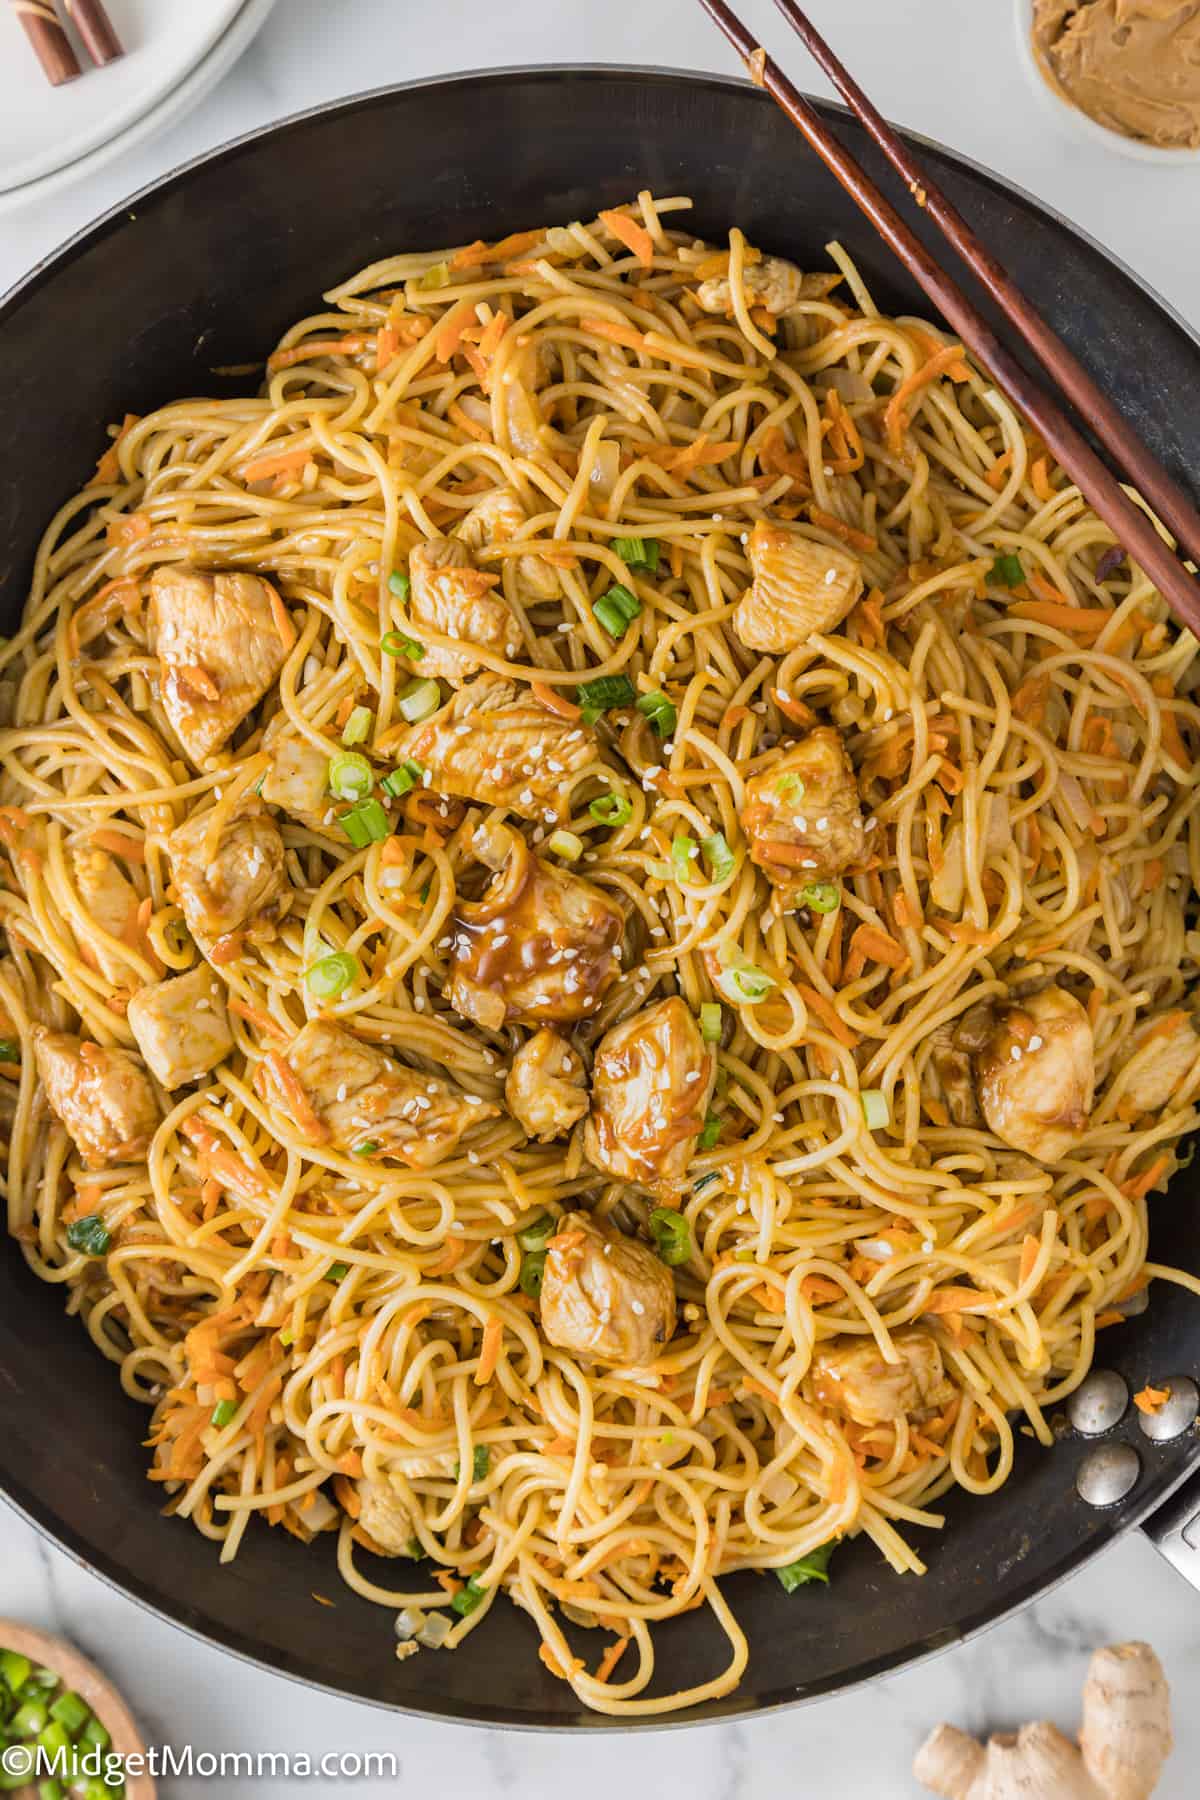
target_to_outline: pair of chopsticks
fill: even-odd
[[[860,164],[722,0],[698,0],[764,88],[798,128],[970,350],[1032,423],[1096,512],[1186,625],[1200,638],[1200,581],[1177,557],[1146,513],[1135,503],[1053,395],[1019,365],[950,274],[940,267]],[[1051,378],[1086,421],[1192,562],[1200,565],[1200,513],[1038,311],[1018,289],[935,182],[884,119],[795,1],[776,0],[777,7],[923,209],[979,280]]]
[[[58,87],[81,76],[82,69],[74,48],[64,29],[53,0],[10,0],[50,84]],[[124,55],[123,47],[109,19],[101,0],[63,0],[63,7],[68,19],[75,28],[88,55],[97,66],[103,66]]]

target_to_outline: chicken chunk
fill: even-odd
[[[476,551],[489,545],[511,542],[517,537],[527,522],[526,510],[514,488],[505,486],[494,489],[477,502],[457,528],[456,537]],[[530,554],[519,558],[517,562],[518,589],[532,602],[557,598],[561,590],[560,578],[553,566],[542,557]]]
[[[543,1332],[552,1345],[605,1362],[637,1367],[653,1361],[671,1336],[675,1325],[676,1297],[671,1273],[650,1249],[635,1240],[600,1226],[584,1212],[564,1215],[548,1245],[540,1295],[540,1313]]]
[[[867,1428],[892,1422],[903,1416],[919,1421],[937,1412],[953,1397],[953,1385],[946,1379],[939,1345],[930,1334],[918,1327],[894,1332],[891,1339],[902,1360],[893,1365],[885,1360],[874,1338],[835,1338],[818,1347],[812,1361],[811,1378],[817,1402],[844,1414],[859,1425]]]
[[[1093,1100],[1095,1079],[1093,1031],[1084,1007],[1064,989],[1054,984],[1000,1013],[984,1046],[974,1057],[976,1084],[982,1110],[989,1129],[1013,1148],[1046,1163],[1066,1157],[1085,1130]]]
[[[77,889],[91,919],[112,937],[127,943],[131,920],[136,914],[139,902],[137,891],[116,860],[105,851],[78,847],[73,854],[73,865]],[[100,940],[90,940],[85,950],[92,953],[101,972],[109,981],[129,983],[133,977],[129,965],[109,951]]]
[[[413,1168],[429,1168],[453,1150],[466,1131],[501,1112],[498,1106],[467,1093],[449,1081],[399,1063],[331,1022],[314,1018],[302,1029],[286,1051],[287,1064],[305,1091],[309,1103],[337,1148],[400,1160]],[[288,1107],[286,1094],[280,1103]]]
[[[454,916],[447,999],[458,1012],[490,1030],[515,1022],[535,1024],[576,1021],[592,1014],[619,971],[617,949],[625,927],[621,907],[598,887],[533,855],[517,832],[502,827],[486,836],[477,833],[476,848],[498,870],[481,901],[460,903]]]
[[[161,1085],[169,1090],[202,1078],[227,1057],[234,1047],[223,986],[203,962],[189,972],[141,988],[129,1001],[127,1018],[145,1062]]]
[[[974,1074],[970,1049],[965,1045],[955,1025],[949,1024],[938,1028],[931,1035],[931,1060],[937,1079],[942,1101],[952,1122],[963,1127],[979,1127],[982,1122],[974,1081]]]
[[[386,1555],[407,1555],[414,1536],[412,1517],[406,1504],[388,1478],[369,1479],[363,1476],[356,1484],[360,1505],[359,1522],[378,1550]]]
[[[1154,1113],[1181,1099],[1188,1076],[1195,1072],[1200,1051],[1200,1040],[1187,1013],[1175,1011],[1147,1019],[1132,1035],[1123,1067],[1123,1082],[1119,1102],[1120,1114],[1132,1118],[1144,1113]]]
[[[445,678],[457,687],[482,667],[477,657],[468,654],[471,645],[511,660],[519,651],[522,640],[518,622],[502,592],[493,593],[500,576],[473,568],[467,546],[459,539],[440,538],[415,545],[410,556],[411,594],[408,617],[419,641],[423,630],[433,631],[465,647],[460,650],[428,645],[413,667],[420,676]]]
[[[324,826],[332,804],[328,786],[329,754],[311,743],[282,714],[273,720],[264,735],[263,746],[270,754],[270,762],[260,788],[261,797],[269,805],[279,808],[293,818],[315,830]]]
[[[285,659],[284,646],[272,612],[273,588],[259,577],[245,572],[209,573],[179,564],[159,567],[151,578],[149,618],[152,642],[160,660],[163,706],[186,755],[198,764],[221,748],[274,682]]]
[[[704,1042],[694,1015],[680,997],[674,996],[650,1006],[609,1030],[598,1046],[593,1067],[591,1111],[585,1133],[585,1151],[592,1163],[618,1177],[662,1194],[675,1193],[683,1184],[708,1110],[716,1074],[716,1054]]]
[[[585,773],[599,762],[597,739],[591,729],[554,714],[499,677],[484,676],[462,689],[450,705],[426,722],[409,728],[393,745],[400,760],[414,758],[431,771],[433,787],[446,795],[506,808],[527,819],[557,823],[569,812],[571,792]]]
[[[742,283],[748,307],[761,306],[777,317],[791,310],[807,295],[806,284],[813,281],[829,283],[830,277],[808,278],[793,264],[783,259],[769,256],[743,267]],[[709,313],[730,315],[733,310],[731,281],[728,276],[718,276],[702,282],[697,290],[696,298],[702,309]],[[815,291],[828,292],[828,285]]]
[[[510,1112],[530,1137],[545,1143],[567,1135],[588,1109],[586,1076],[582,1059],[556,1031],[547,1027],[537,1030],[515,1054],[506,1080],[505,1097]]]
[[[98,1169],[144,1157],[159,1122],[158,1104],[142,1064],[130,1051],[108,1047],[65,1033],[38,1026],[34,1033],[35,1058],[49,1105],[67,1129],[88,1169]]]
[[[814,633],[831,633],[847,615],[863,591],[861,563],[847,551],[813,541],[794,530],[759,519],[750,534],[748,553],[754,579],[736,606],[732,621],[735,634],[748,649],[783,655],[806,643]]]
[[[212,813],[196,813],[173,831],[167,841],[174,881],[188,926],[198,943],[207,946],[240,930],[271,924],[286,912],[291,896],[284,868],[284,845],[273,819],[257,800],[248,800],[221,825],[215,843],[210,842]]]
[[[795,892],[809,884],[833,880],[866,859],[867,835],[856,776],[837,729],[821,726],[809,732],[766,768],[748,780],[740,820],[749,845],[751,860],[780,888]]]

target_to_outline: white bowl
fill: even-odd
[[[1100,123],[1064,98],[1043,72],[1033,47],[1032,39],[1034,0],[1014,0],[1014,16],[1020,63],[1031,86],[1046,110],[1062,130],[1079,142],[1102,146],[1134,160],[1179,168],[1200,163],[1200,148],[1168,148],[1136,140]]]

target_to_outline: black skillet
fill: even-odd
[[[320,291],[382,254],[496,236],[519,226],[591,216],[640,189],[694,196],[696,232],[719,239],[734,221],[755,241],[816,267],[833,236],[849,247],[877,298],[889,311],[927,311],[910,280],[772,103],[745,83],[664,72],[586,68],[490,72],[390,90],[306,114],[203,158],[119,207],[29,276],[0,307],[0,386],[8,428],[0,437],[0,592],[7,629],[18,617],[38,536],[52,513],[91,473],[107,422],[187,394],[239,393],[254,381],[212,371],[261,359],[287,324],[318,307]],[[307,1552],[280,1531],[251,1530],[233,1566],[219,1571],[213,1545],[161,1515],[144,1475],[144,1412],[120,1395],[114,1373],[63,1311],[59,1294],[30,1277],[13,1245],[0,1252],[0,1486],[17,1507],[98,1573],[183,1626],[266,1666],[350,1695],[434,1716],[514,1726],[604,1725],[538,1663],[533,1625],[512,1606],[500,1605],[460,1652],[394,1660],[391,1617],[341,1586],[328,1545]],[[1012,1480],[995,1498],[948,1497],[944,1533],[917,1533],[930,1570],[924,1580],[894,1577],[865,1542],[839,1551],[834,1586],[786,1595],[771,1577],[734,1577],[726,1587],[753,1645],[741,1690],[689,1717],[728,1717],[828,1694],[952,1644],[1043,1592],[1137,1522],[1186,1566],[1192,1514],[1200,1525],[1200,1442],[1190,1430],[1162,1445],[1142,1438],[1132,1409],[1101,1443],[1136,1446],[1138,1478],[1122,1501],[1100,1510],[1077,1497],[1076,1474],[1094,1446],[1072,1433],[1048,1453],[1022,1439]],[[1197,341],[1159,300],[1079,233],[1016,190],[934,144],[920,146],[938,180],[1185,486],[1200,463]],[[1147,1312],[1100,1335],[1100,1358],[1131,1387],[1200,1371],[1200,1302],[1158,1283]],[[724,1646],[703,1613],[691,1613],[658,1631],[662,1689],[703,1682],[724,1662]],[[1154,1205],[1154,1257],[1200,1265],[1194,1177],[1184,1173]],[[860,129],[824,105],[877,180],[888,179]],[[378,1578],[403,1584],[406,1567],[387,1564]],[[337,1600],[332,1610],[313,1602],[314,1588]]]

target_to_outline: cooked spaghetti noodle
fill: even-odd
[[[831,1543],[861,1532],[897,1572],[921,1572],[919,1544],[951,1487],[989,1494],[1009,1478],[1016,1427],[1050,1444],[1048,1413],[1086,1374],[1100,1330],[1153,1278],[1200,1283],[1147,1262],[1147,1207],[1196,1121],[1200,1044],[1186,1011],[1200,943],[1190,913],[1200,862],[1196,645],[988,378],[930,324],[882,315],[837,245],[830,274],[804,277],[731,234],[716,252],[678,228],[688,202],[641,197],[597,220],[370,266],[286,334],[254,399],[186,399],[123,424],[89,485],[55,516],[38,553],[24,622],[3,651],[2,795],[9,1228],[152,1414],[150,1480],[230,1560],[254,1516],[304,1539],[335,1532],[345,1582],[398,1613],[402,1644],[459,1645],[507,1595],[529,1614],[547,1667],[603,1712],[660,1714],[731,1691],[748,1651],[718,1578],[741,1569],[819,1575]],[[654,1624],[704,1603],[717,1615],[729,1655],[687,1692],[654,1675]],[[187,650],[244,604],[262,615],[209,662]],[[510,1073],[531,1032],[559,1025],[522,1099]],[[517,901],[558,906],[556,935],[495,897],[518,865]],[[523,763],[507,766],[491,734],[519,714]],[[670,1313],[651,1348],[632,1349],[665,1284]],[[839,812],[803,759],[824,742]],[[624,1349],[601,1345],[621,1306]]]

